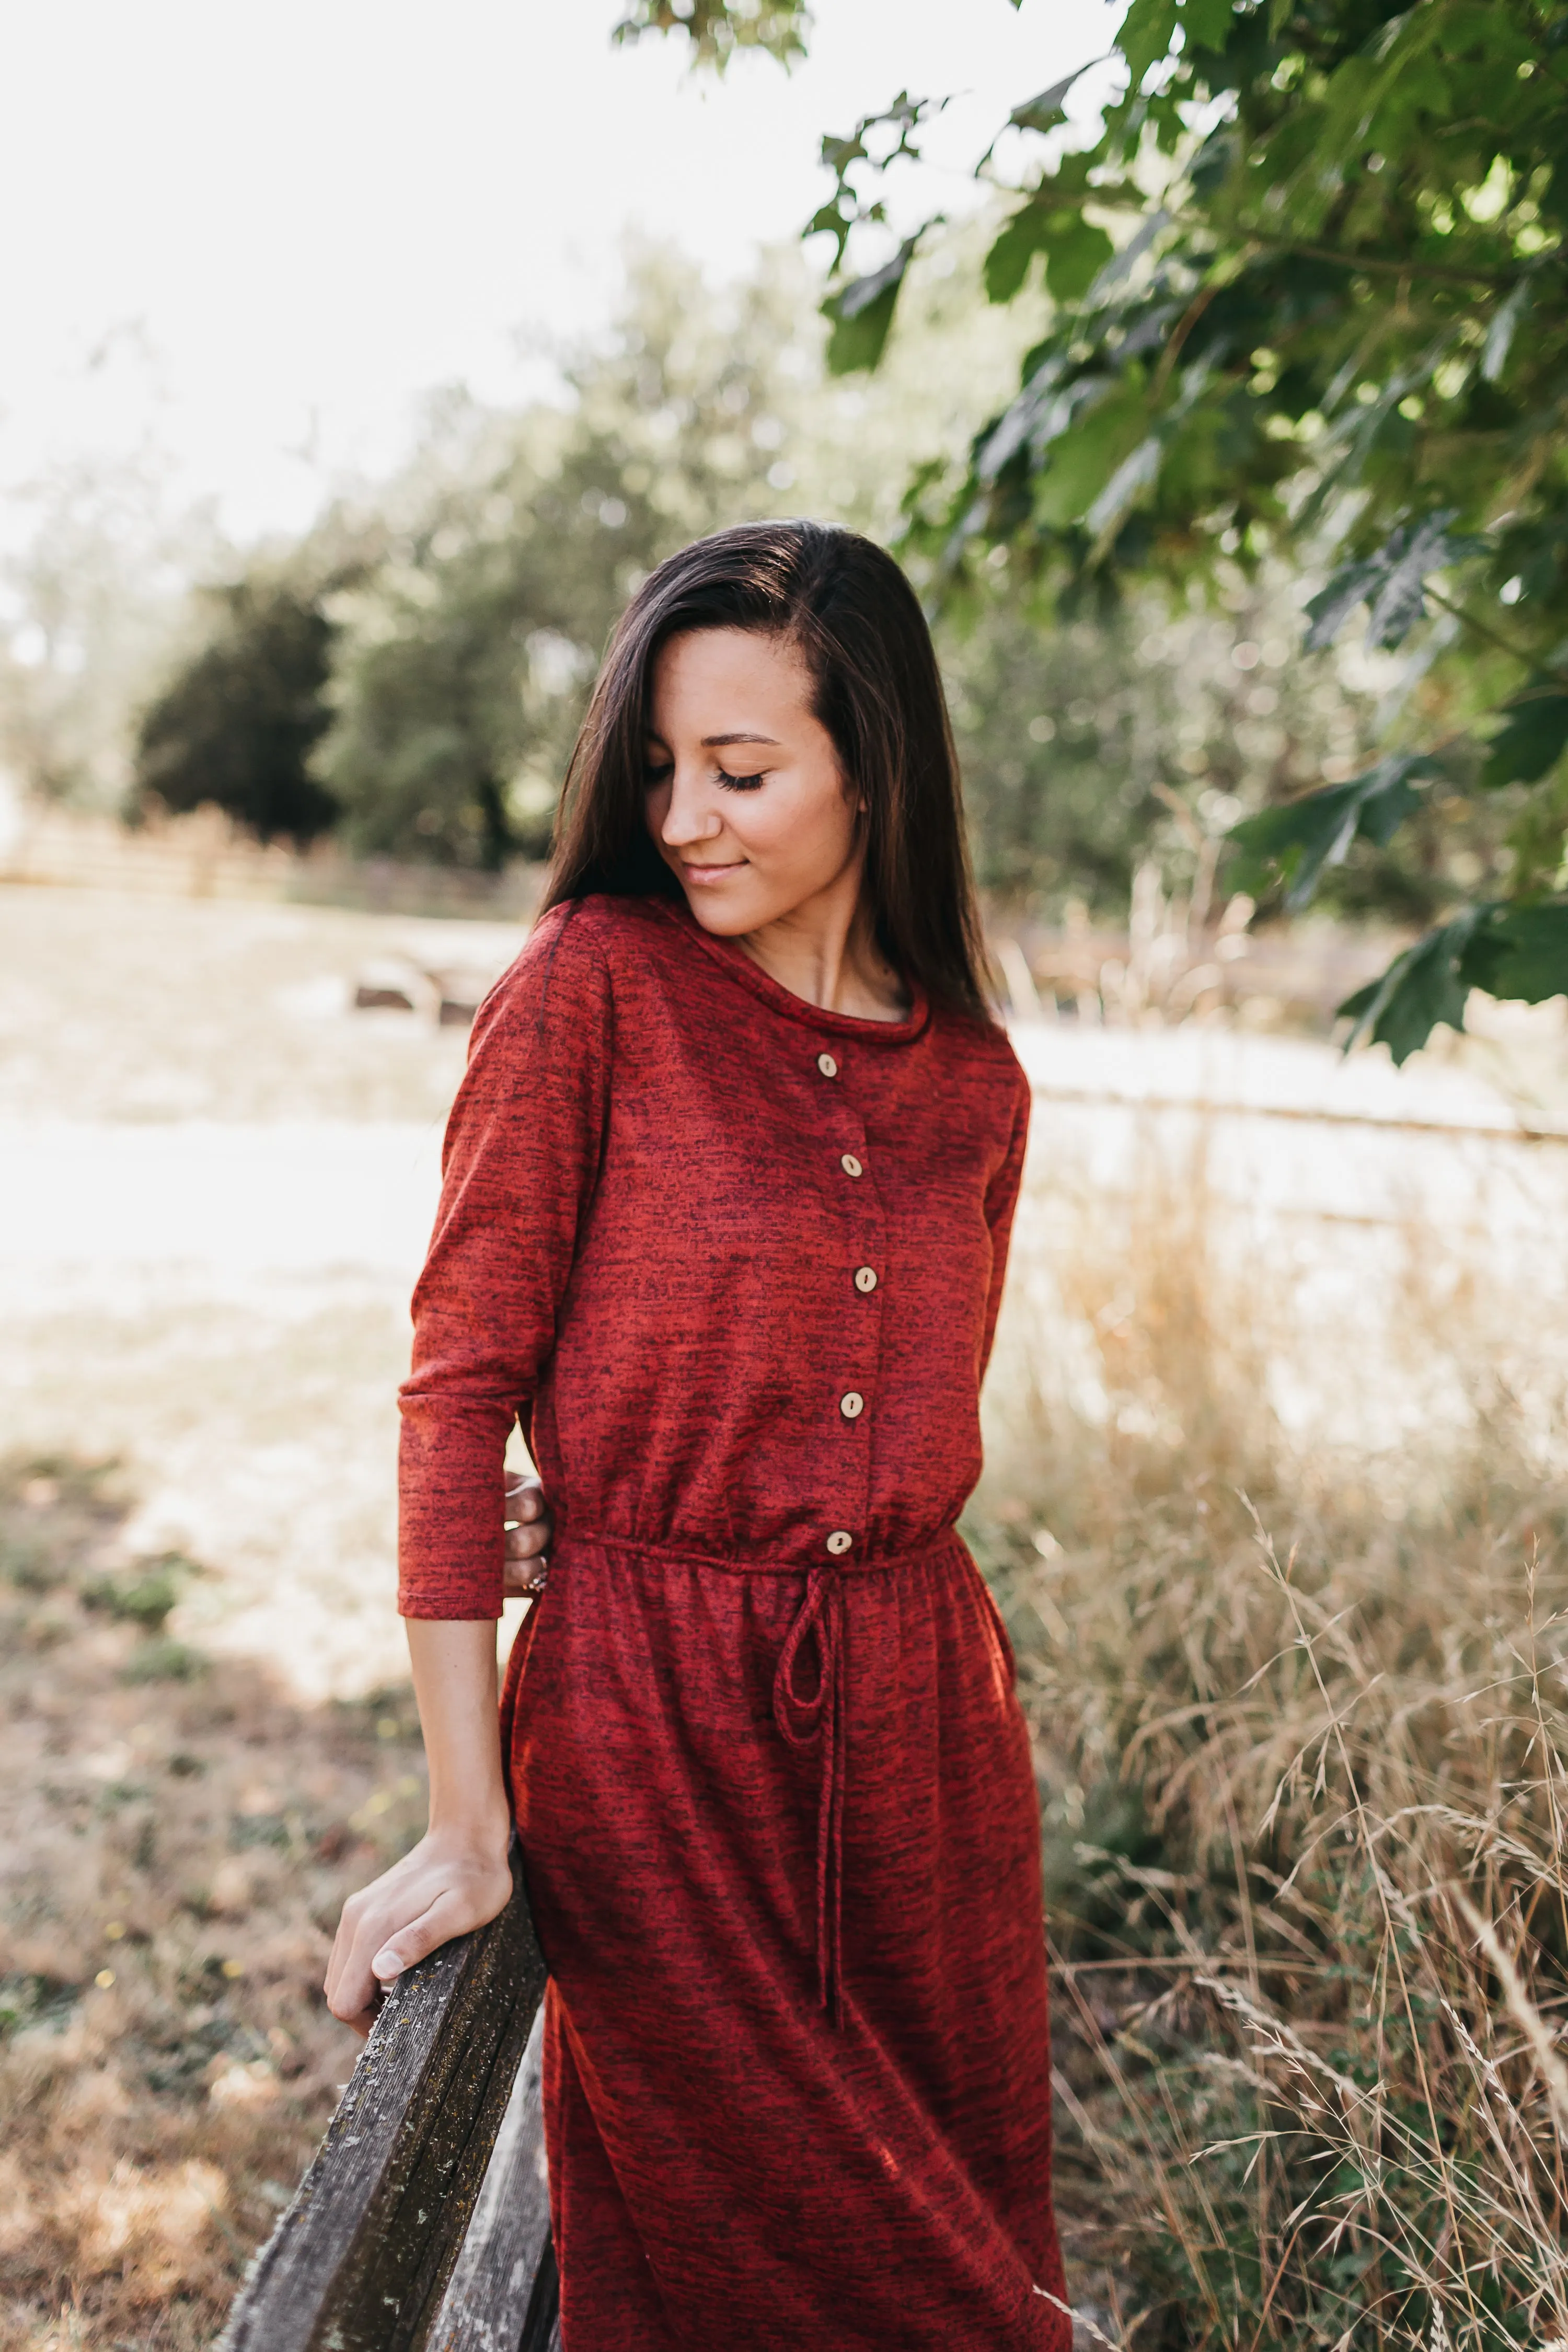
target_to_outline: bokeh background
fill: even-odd
[[[1102,0],[825,0],[788,73],[763,43],[717,76],[691,70],[691,5],[639,9],[665,32],[617,44],[615,0],[62,3],[1,22],[0,757],[0,2345],[31,2352],[208,2345],[246,2261],[289,2197],[353,2056],[318,1993],[337,1905],[419,1832],[424,1780],[393,1598],[395,1398],[448,1105],[478,999],[526,937],[564,762],[608,626],[662,554],[724,521],[787,510],[844,520],[899,548],[930,604],[960,748],[1000,1002],[1037,1093],[1030,1165],[969,1534],[1010,1622],[1039,1760],[1058,2012],[1062,2202],[1076,2302],[1104,2341],[1140,2347],[1535,2344],[1563,2334],[1557,2134],[1568,2120],[1560,1816],[1568,1088],[1563,1002],[1471,1004],[1408,1063],[1337,1050],[1335,1006],[1508,863],[1505,803],[1434,798],[1392,842],[1355,841],[1305,913],[1239,888],[1223,838],[1242,817],[1363,773],[1421,688],[1428,656],[1347,637],[1307,653],[1302,613],[1324,575],[1279,549],[1193,583],[1055,600],[997,545],[952,580],[920,528],[1063,308],[1047,277],[989,302],[981,265],[1026,165],[1027,128],[1005,128],[989,180],[973,160],[1020,101],[1075,72],[1067,133],[1089,141],[1117,79]],[[935,212],[875,372],[831,372],[821,147],[902,87],[952,94],[889,194],[890,237]],[[798,10],[731,9],[743,37]]]

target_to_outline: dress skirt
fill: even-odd
[[[979,1575],[955,1535],[914,1555],[811,1576],[567,1535],[512,1654],[505,1703],[507,1743],[531,1901],[552,1975],[546,2021],[544,2098],[566,2352],[1057,2352],[1069,2338],[1049,2198],[1051,2101],[1037,1800],[1006,1637]]]

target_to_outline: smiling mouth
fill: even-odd
[[[743,869],[746,861],[739,860],[721,864],[703,865],[682,861],[682,875],[694,883],[706,884],[719,881]]]

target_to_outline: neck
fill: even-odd
[[[878,950],[873,924],[862,896],[862,865],[858,858],[826,888],[785,915],[740,938],[739,944],[768,975],[797,996],[819,1008],[857,1017],[889,1020],[901,1018],[909,1005],[899,978]]]

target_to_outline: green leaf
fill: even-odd
[[[1529,279],[1522,279],[1508,296],[1492,317],[1488,329],[1481,363],[1481,373],[1488,382],[1497,383],[1503,374],[1516,331],[1531,297],[1531,289]]]
[[[1312,793],[1297,801],[1264,810],[1235,825],[1226,839],[1243,855],[1233,877],[1234,887],[1259,894],[1277,876],[1288,884],[1286,906],[1295,911],[1308,903],[1326,866],[1342,864],[1357,835],[1384,847],[1419,802],[1412,784],[1439,772],[1436,762],[1425,753],[1387,757],[1357,779]]]
[[[808,236],[818,233],[833,235],[836,241],[836,251],[832,267],[837,269],[842,263],[852,225],[850,218],[846,215],[837,198],[833,198],[824,205],[811,219],[802,236]]]
[[[1008,120],[1010,126],[1044,132],[1057,126],[1063,119],[1063,102],[1076,82],[1088,68],[1082,66],[1011,111]]]
[[[1064,386],[1061,367],[1054,362],[1041,369],[1007,409],[977,436],[974,448],[975,475],[980,484],[988,485],[1026,449],[1037,465],[1049,455],[1053,444],[1071,430],[1076,446],[1082,446],[1084,421],[1121,389],[1114,375],[1085,375]]]
[[[878,366],[889,332],[900,287],[923,230],[905,240],[897,255],[879,270],[859,278],[822,303],[823,313],[834,323],[826,354],[829,372],[837,375]]]
[[[1189,44],[1214,51],[1222,51],[1227,43],[1235,19],[1234,0],[1182,0],[1181,23]]]
[[[1054,299],[1064,303],[1079,300],[1116,250],[1109,235],[1076,212],[1035,200],[1022,208],[1002,230],[986,255],[984,269],[987,298],[994,303],[1010,302],[1021,289],[1035,253],[1047,255],[1046,282]]]
[[[1513,698],[1505,708],[1509,715],[1502,728],[1490,739],[1479,782],[1487,790],[1500,789],[1514,782],[1534,783],[1546,774],[1568,745],[1568,692],[1536,686]]]
[[[1061,302],[1077,302],[1085,295],[1101,268],[1113,257],[1115,248],[1107,232],[1076,214],[1058,215],[1052,221],[1046,239],[1047,257],[1046,273],[1047,288],[1053,298]]]
[[[1331,643],[1347,618],[1367,597],[1382,576],[1382,567],[1376,561],[1356,561],[1337,569],[1321,591],[1304,606],[1310,624],[1303,641],[1304,651],[1311,652],[1324,649]]]
[[[1400,645],[1425,613],[1426,577],[1482,550],[1487,542],[1473,535],[1451,535],[1447,529],[1457,510],[1450,508],[1397,528],[1374,554],[1342,566],[1305,608],[1311,621],[1304,643],[1306,651],[1321,650],[1331,641],[1350,612],[1364,601],[1369,606],[1367,646],[1390,648]]]
[[[1380,554],[1385,573],[1371,600],[1366,641],[1369,647],[1393,648],[1403,643],[1415,623],[1425,615],[1425,578],[1430,572],[1447,567],[1460,551],[1458,542],[1448,541],[1445,527],[1453,518],[1454,509],[1447,509],[1392,535]]]
[[[1493,907],[1478,928],[1462,966],[1464,977],[1495,997],[1536,1003],[1568,992],[1568,902],[1552,901],[1531,905]]]
[[[1363,1037],[1388,1045],[1397,1064],[1420,1047],[1438,1022],[1461,1030],[1468,991],[1476,986],[1499,998],[1538,1003],[1568,992],[1568,902],[1554,900],[1530,905],[1485,904],[1468,908],[1405,951],[1381,978],[1345,1001],[1337,1011],[1352,1022],[1346,1049]]]
[[[1125,457],[1085,513],[1085,526],[1095,537],[1098,550],[1102,551],[1141,495],[1158,479],[1163,446],[1157,436],[1149,436]]]
[[[1023,205],[1004,226],[986,254],[984,265],[984,280],[987,298],[993,304],[1011,301],[1023,285],[1032,257],[1044,247],[1050,211],[1035,201]]]
[[[1136,94],[1149,68],[1167,55],[1178,19],[1176,0],[1133,0],[1117,35],[1117,44],[1128,66],[1131,90]]]
[[[1336,1012],[1352,1022],[1343,1050],[1347,1052],[1361,1040],[1386,1045],[1397,1066],[1423,1045],[1438,1023],[1461,1031],[1470,983],[1460,969],[1479,923],[1488,910],[1470,908],[1447,925],[1436,928],[1397,959],[1380,978],[1345,1000]]]
[[[1146,402],[1138,388],[1121,386],[1111,378],[1083,381],[1058,401],[1039,423],[1049,441],[1049,460],[1037,479],[1034,507],[1038,520],[1048,529],[1068,529],[1080,524],[1123,460],[1147,435]]]

